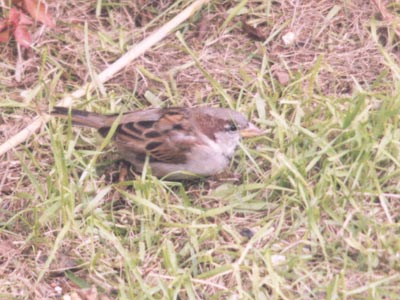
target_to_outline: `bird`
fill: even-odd
[[[231,109],[204,106],[196,107],[182,107],[152,108],[127,112],[122,114],[116,114],[106,115],[82,110],[72,109],[66,107],[57,106],[49,113],[53,116],[71,119],[72,125],[94,128],[105,138],[111,129],[116,129],[113,133],[113,141],[122,158],[132,164],[136,172],[141,172],[147,159],[153,175],[160,178],[179,180],[216,175],[227,168],[242,137],[246,138],[263,135],[263,131],[252,123],[241,113]]]

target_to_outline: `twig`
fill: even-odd
[[[361,192],[355,193],[360,196],[373,197],[378,197],[378,198],[383,196],[383,197],[395,199],[400,199],[400,194],[388,193],[375,193]]]
[[[98,79],[100,83],[104,83],[113,77],[117,73],[130,63],[168,35],[175,28],[191,16],[205,4],[211,0],[197,0],[168,22],[149,36],[137,44],[126,53],[98,75]],[[43,124],[49,120],[49,116],[38,116],[26,127],[15,135],[0,145],[0,157],[24,141],[38,130]],[[68,96],[65,97],[56,104],[59,106],[70,106],[73,102],[74,99],[84,96],[87,92],[93,89],[93,83],[88,83]]]
[[[228,288],[219,284],[204,280],[199,279],[191,278],[191,281],[195,283],[211,286],[225,291],[229,290]],[[165,279],[171,280],[175,280],[176,278],[172,276],[164,275],[151,272],[148,275],[152,277],[160,278]]]

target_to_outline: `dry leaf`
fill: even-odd
[[[12,240],[6,239],[2,239],[4,240],[0,240],[0,250],[1,256],[8,257],[12,257],[12,252],[13,252],[15,248],[13,243]]]
[[[277,70],[273,72],[273,73],[277,79],[279,83],[285,86],[290,82],[290,78],[289,73],[283,70]]]
[[[207,16],[203,16],[201,20],[198,25],[197,37],[199,40],[203,40],[205,37],[205,36],[209,34],[210,30],[210,24],[211,26],[210,20]]]
[[[93,284],[92,287],[89,289],[82,289],[77,291],[79,295],[80,295],[82,299],[87,300],[97,300],[98,298],[98,293],[96,288]]]
[[[49,27],[53,27],[55,26],[55,22],[51,15],[48,12],[47,6],[44,2],[39,0],[39,2],[36,0],[23,0],[24,5],[23,7],[27,10],[34,20],[42,22],[44,24]]]

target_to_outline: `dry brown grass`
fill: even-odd
[[[179,28],[188,47],[194,52],[202,67],[214,80],[210,82],[173,33],[105,84],[105,95],[100,88],[75,102],[74,106],[101,112],[115,112],[158,105],[176,105],[193,106],[203,104],[227,106],[230,102],[215,86],[220,84],[233,101],[234,107],[253,116],[260,125],[269,129],[271,135],[257,141],[256,158],[258,169],[243,157],[234,164],[239,180],[231,174],[225,180],[175,184],[129,177],[128,192],[117,185],[102,171],[92,171],[83,182],[79,182],[98,142],[91,132],[62,134],[62,128],[54,128],[54,123],[34,134],[22,145],[0,158],[0,299],[51,299],[57,296],[56,287],[62,287],[62,295],[76,292],[80,283],[96,286],[103,298],[140,299],[330,299],[385,299],[393,299],[400,291],[398,287],[399,224],[397,146],[397,121],[380,124],[371,113],[384,105],[386,95],[398,98],[400,51],[397,30],[399,4],[388,1],[289,1],[249,0],[240,13],[265,36],[265,42],[254,41],[242,28],[243,18],[239,15],[224,24],[238,1],[213,1]],[[52,106],[61,98],[92,80],[88,65],[98,74],[135,44],[183,9],[186,1],[130,1],[104,2],[74,0],[65,2],[47,1],[58,26],[53,30],[35,27],[36,49],[23,51],[23,62],[18,61],[15,44],[0,45],[1,66],[0,83],[2,94],[0,121],[0,145],[24,128],[42,107]],[[296,125],[300,124],[327,144],[341,135],[347,109],[354,109],[361,123],[359,139],[344,134],[342,151],[323,153],[336,165],[326,177],[317,177],[328,161],[323,159],[308,169],[320,151]],[[354,108],[359,93],[370,97],[367,105]],[[373,171],[367,171],[368,158],[356,165],[363,152],[370,156]],[[89,204],[102,190],[105,194],[92,209]],[[294,33],[294,43],[285,44],[283,36]],[[375,160],[379,153],[388,153],[389,160]],[[394,104],[386,110],[395,117],[398,107]],[[117,164],[105,163],[105,169],[115,171]],[[66,165],[57,168],[60,152]],[[383,138],[392,129],[391,144]],[[96,3],[102,3],[100,14],[96,17]],[[302,176],[306,177],[307,187],[302,191]],[[291,177],[294,168],[299,168],[300,175]],[[265,100],[263,105],[256,101],[256,94]],[[85,38],[89,41],[89,49],[85,49]],[[303,166],[303,157],[311,158]]]

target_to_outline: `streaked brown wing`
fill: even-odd
[[[126,117],[116,130],[115,140],[119,147],[126,151],[130,151],[134,153],[139,157],[149,154],[151,161],[155,161],[169,163],[184,163],[187,159],[186,155],[188,151],[195,144],[197,140],[186,109],[180,108],[169,108],[167,109],[162,109],[158,111],[159,115],[158,119],[151,118],[150,120],[144,119],[132,121]]]

